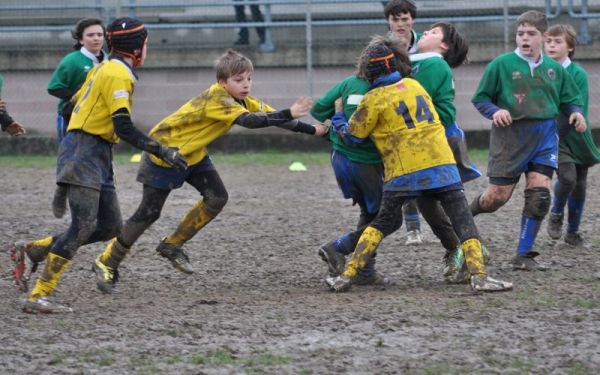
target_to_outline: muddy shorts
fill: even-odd
[[[172,168],[159,166],[152,162],[149,156],[144,152],[137,175],[137,181],[141,183],[158,189],[171,190],[179,188],[187,181],[189,177],[197,173],[216,170],[209,156],[208,155],[198,163],[190,166],[185,171],[178,171]]]
[[[115,191],[113,167],[112,166],[112,144],[99,137],[79,130],[69,131],[60,143],[57,162],[57,183],[82,186],[100,191]]]
[[[476,165],[470,159],[468,155],[467,146],[464,131],[455,123],[453,123],[445,128],[445,132],[448,143],[452,151],[462,182],[467,182],[476,179],[482,175]]]
[[[514,121],[510,126],[502,127],[493,127],[491,132],[488,169],[487,174],[490,179],[518,179],[521,174],[526,172],[534,165],[546,166],[553,169],[557,169],[558,153],[558,137],[555,118],[545,120],[524,120]]]
[[[338,151],[334,150],[331,156],[331,161],[337,182],[343,194],[344,198],[348,199],[352,198],[354,203],[363,202],[369,213],[373,214],[377,212],[381,203],[383,182],[383,165],[380,163],[371,164],[357,163],[350,160],[343,154]]]

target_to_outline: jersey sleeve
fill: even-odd
[[[126,109],[130,114],[132,113],[131,102],[133,91],[133,81],[131,80],[119,78],[118,76],[114,76],[107,80],[107,88],[103,92],[105,96],[104,100],[106,101],[107,108],[111,114],[122,108]]]
[[[589,98],[589,79],[587,74],[583,68],[576,69],[576,73],[572,76],[575,83],[581,95],[582,105],[583,116],[587,119],[588,114]]]
[[[321,122],[331,118],[334,114],[335,110],[335,100],[342,96],[342,92],[341,88],[344,82],[340,81],[326,92],[326,93],[315,102],[311,110],[311,115],[316,119]]]
[[[67,55],[66,57],[62,59],[57,67],[53,72],[47,88],[48,90],[52,90],[66,88],[73,89],[73,81],[76,77],[74,76],[76,75],[71,66],[70,59]]]
[[[354,136],[361,139],[368,138],[377,124],[379,119],[379,112],[377,108],[378,102],[375,95],[370,95],[376,91],[372,91],[364,96],[357,109],[349,121],[349,133]]]
[[[206,105],[206,117],[215,121],[226,124],[226,126],[233,126],[237,118],[242,114],[247,112],[251,112],[250,110],[245,108],[231,97],[227,95],[215,95],[209,99]],[[257,109],[252,112],[259,112]],[[249,106],[254,109],[253,105]]]
[[[472,103],[490,102],[495,103],[497,98],[497,93],[499,89],[498,68],[495,60],[488,64],[484,72],[477,88],[472,98]]]

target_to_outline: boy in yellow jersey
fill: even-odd
[[[138,19],[122,18],[114,21],[107,30],[107,41],[111,55],[111,59],[93,67],[82,87],[75,95],[76,102],[66,135],[60,145],[57,163],[57,183],[66,186],[71,215],[71,224],[65,233],[13,248],[12,256],[15,261],[15,279],[22,289],[27,289],[28,274],[33,266],[46,259],[43,269],[23,306],[25,312],[40,313],[71,312],[71,308],[52,302],[48,298],[54,291],[61,277],[68,267],[78,248],[83,244],[107,240],[115,236],[120,230],[122,221],[114,184],[112,164],[112,146],[121,138],[138,148],[155,155],[176,168],[185,169],[187,165],[184,158],[175,149],[164,146],[140,132],[134,127],[130,117],[134,84],[137,79],[132,69],[142,64],[146,53],[147,32],[145,27]]]
[[[190,164],[186,171],[176,170],[156,156],[144,154],[139,170],[137,180],[143,184],[143,196],[136,212],[128,219],[119,235],[113,239],[93,264],[98,288],[105,293],[111,293],[118,279],[118,267],[134,243],[150,225],[159,218],[163,206],[172,189],[180,188],[186,181],[203,196],[185,215],[174,232],[162,240],[156,249],[158,254],[168,259],[178,271],[188,274],[194,273],[188,257],[181,247],[218,215],[228,201],[228,193],[206,149],[211,142],[225,134],[236,124],[251,129],[276,126],[290,130],[320,136],[326,133],[327,127],[320,125],[316,127],[294,119],[307,115],[312,104],[312,99],[300,98],[288,109],[277,111],[251,95],[253,64],[248,58],[230,49],[216,63],[216,74],[217,82],[156,125],[150,132],[150,136],[158,142],[177,148]]]
[[[341,111],[335,114],[331,124],[340,137],[350,144],[360,143],[369,138],[374,142],[383,160],[385,173],[382,203],[376,218],[365,228],[354,231],[348,235],[354,245],[354,251],[340,276],[327,278],[326,282],[331,289],[339,292],[348,290],[357,274],[375,252],[382,239],[400,228],[402,221],[402,205],[406,199],[421,197],[439,200],[461,240],[467,266],[471,275],[470,284],[475,291],[499,291],[513,288],[511,283],[493,279],[487,275],[478,233],[465,198],[459,173],[451,150],[446,139],[444,130],[429,95],[417,81],[411,78],[402,78],[396,68],[396,60],[391,50],[383,44],[370,44],[365,52],[368,57],[367,76],[372,88],[363,98],[356,111],[348,122]]]

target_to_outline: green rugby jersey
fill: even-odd
[[[560,64],[549,57],[542,55],[542,61],[530,67],[530,63],[514,51],[498,56],[487,65],[478,87],[472,98],[472,103],[490,102],[501,108],[509,111],[513,120],[532,119],[547,119],[557,117],[562,106],[571,104],[582,107],[583,103],[579,90],[570,76]]]

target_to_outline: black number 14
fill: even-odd
[[[429,124],[434,122],[433,115],[426,102],[423,96],[418,95],[420,96],[416,96],[416,111],[415,118],[417,122],[421,122],[427,120]],[[405,102],[402,100],[396,110],[397,114],[402,115],[403,118],[406,125],[409,129],[415,128],[414,121]]]

